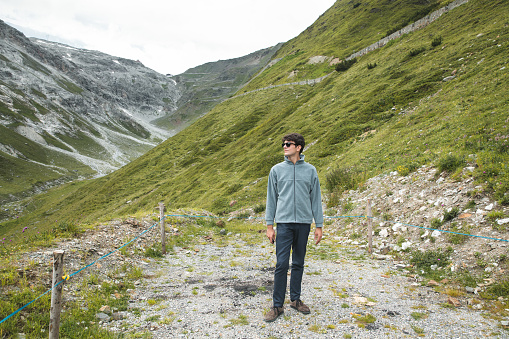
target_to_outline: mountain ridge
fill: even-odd
[[[20,32],[0,20],[0,119],[2,132],[0,137],[1,161],[0,172],[3,184],[0,188],[0,201],[5,202],[18,199],[51,184],[109,173],[144,153],[168,137],[173,132],[157,127],[150,122],[156,118],[168,115],[175,110],[175,103],[180,95],[176,89],[174,81],[144,67],[141,63],[121,58],[113,57],[97,51],[89,51],[43,40],[26,37]]]

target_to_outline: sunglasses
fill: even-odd
[[[288,148],[292,146],[290,145],[295,145],[295,143],[285,142],[283,144],[282,142],[282,147],[286,147]]]

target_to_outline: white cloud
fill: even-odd
[[[334,4],[335,0],[317,0],[311,1],[293,0],[195,0],[175,1],[91,0],[84,2],[71,2],[63,0],[2,0],[2,20],[19,28],[27,35],[67,43],[76,47],[96,50],[117,56],[141,61],[144,65],[162,73],[180,74],[187,69],[207,62],[239,57],[293,38],[309,26],[324,12]]]

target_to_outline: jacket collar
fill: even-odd
[[[305,155],[301,154],[300,155],[300,160],[299,160],[295,163],[298,164],[304,162]],[[293,163],[289,160],[287,156],[284,156],[285,162],[287,162],[293,165]]]

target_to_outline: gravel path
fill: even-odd
[[[405,274],[404,265],[391,259],[379,260],[369,257],[364,249],[357,246],[345,244],[345,239],[326,237],[319,246],[309,245],[303,285],[302,300],[311,307],[311,314],[303,315],[285,305],[285,314],[273,323],[264,323],[263,314],[270,308],[275,257],[275,248],[266,241],[263,233],[251,239],[232,234],[227,244],[203,243],[188,249],[177,248],[160,260],[150,260],[141,264],[146,278],[141,280],[131,292],[129,310],[122,313],[123,320],[104,322],[101,326],[119,332],[150,332],[154,338],[302,338],[330,337],[335,338],[404,338],[411,337],[444,338],[482,338],[488,336],[509,338],[509,332],[499,328],[498,322],[482,316],[482,311],[467,305],[466,299],[460,299],[463,306],[452,308],[444,307],[449,296],[437,292],[431,287],[423,286]]]

